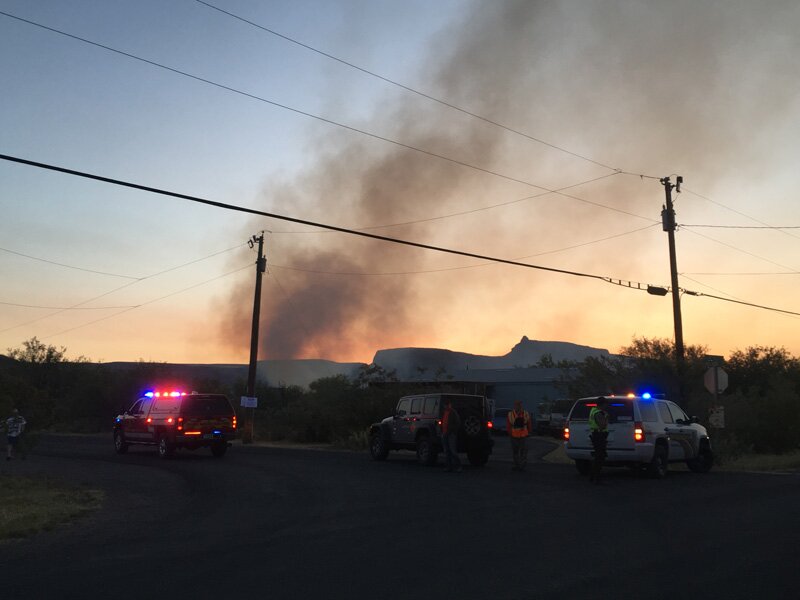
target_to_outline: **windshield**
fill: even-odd
[[[605,410],[609,415],[609,419],[610,423],[621,422],[629,422],[634,420],[633,401],[629,399],[612,399]],[[581,399],[576,403],[570,415],[570,421],[577,421],[588,420],[589,414],[592,408],[598,405],[595,398]]]

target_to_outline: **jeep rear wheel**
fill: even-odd
[[[668,457],[667,450],[661,445],[657,445],[651,462],[647,467],[648,474],[653,478],[658,479],[662,479],[666,476],[668,469]]]
[[[128,450],[128,444],[125,440],[124,435],[121,431],[118,430],[114,432],[114,442],[115,450],[117,454],[125,454]]]
[[[429,466],[433,465],[437,462],[438,455],[434,449],[429,435],[420,435],[416,443],[416,451],[418,462],[421,464]]]
[[[690,470],[696,473],[706,473],[711,470],[713,463],[713,454],[710,448],[704,447],[700,449],[697,457],[687,461],[687,465]]]
[[[383,434],[379,431],[373,432],[370,436],[369,447],[370,454],[373,460],[381,461],[386,459],[389,453],[389,448]]]
[[[175,449],[174,443],[173,443],[166,434],[159,437],[158,448],[158,453],[160,458],[164,459],[172,457],[174,455]]]

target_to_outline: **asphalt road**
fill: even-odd
[[[800,584],[797,554],[800,535],[800,476],[712,472],[704,476],[677,469],[661,482],[640,478],[625,470],[610,472],[607,486],[592,486],[570,466],[532,461],[525,473],[511,472],[505,439],[488,466],[454,474],[416,464],[412,454],[394,454],[379,464],[361,453],[235,446],[223,460],[213,459],[208,451],[180,452],[175,460],[159,461],[154,450],[134,447],[126,456],[115,456],[109,437],[46,437],[27,461],[3,462],[0,472],[48,474],[107,490],[107,503],[93,516],[24,541],[0,544],[0,598],[261,598],[280,599],[509,598],[795,598]],[[549,443],[533,441],[533,455],[543,455]]]

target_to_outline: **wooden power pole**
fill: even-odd
[[[266,270],[266,259],[263,255],[264,233],[263,230],[258,236],[254,235],[248,242],[252,249],[258,243],[258,257],[256,263],[256,280],[251,335],[251,343],[247,387],[247,397],[255,397],[255,388],[258,354],[262,275]],[[243,429],[243,443],[252,443],[254,436],[254,419],[255,407],[250,407],[248,422]]]

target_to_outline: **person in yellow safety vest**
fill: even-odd
[[[609,417],[606,411],[608,404],[608,399],[601,397],[596,400],[596,405],[591,408],[589,415],[590,438],[592,443],[594,459],[590,473],[590,482],[599,484],[602,467],[606,456]]]
[[[527,460],[526,438],[531,434],[531,418],[529,413],[523,409],[521,400],[514,401],[514,409],[508,413],[507,417],[508,421],[507,425],[507,429],[510,439],[514,464],[512,469],[516,471],[523,471]]]

